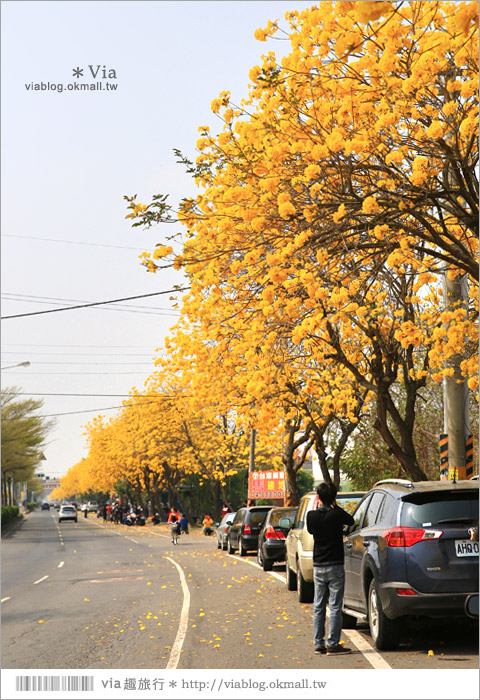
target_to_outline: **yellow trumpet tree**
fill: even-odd
[[[314,381],[327,366],[335,380],[320,398],[354,423],[359,386],[376,410],[376,427],[407,475],[414,479],[426,478],[416,458],[413,429],[418,392],[430,378],[438,381],[451,370],[443,363],[456,354],[464,354],[462,369],[472,388],[477,386],[478,252],[478,2],[324,2],[321,6],[287,14],[291,50],[278,65],[274,52],[264,55],[262,66],[252,68],[249,96],[236,107],[227,91],[212,103],[212,110],[223,119],[223,131],[212,137],[209,127],[201,127],[195,165],[181,156],[202,192],[195,198],[182,200],[177,214],[186,231],[181,252],[163,243],[143,262],[154,272],[164,259],[186,270],[192,286],[182,311],[190,320],[199,320],[205,343],[221,340],[224,326],[249,364],[248,329],[267,338],[272,350],[290,342],[305,359],[304,377]],[[442,310],[439,277],[440,265],[447,265],[449,276],[467,275],[470,282],[470,299],[467,307]],[[129,201],[134,226],[175,219],[165,197],[157,195],[149,206]],[[277,21],[255,33],[261,41],[281,32]],[[401,409],[395,388],[400,381],[407,401]]]

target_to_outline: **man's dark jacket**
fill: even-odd
[[[319,566],[340,565],[344,564],[343,535],[343,526],[353,524],[354,520],[352,516],[337,505],[333,506],[320,505],[318,508],[307,513],[307,530],[314,536],[313,566]]]

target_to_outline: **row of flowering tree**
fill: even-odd
[[[289,491],[295,499],[295,472],[311,444],[316,449],[324,477],[339,482],[341,453],[366,414],[403,474],[415,480],[428,478],[428,470],[419,460],[415,440],[416,407],[423,388],[454,373],[448,361],[461,355],[461,373],[473,391],[478,388],[478,2],[342,2],[338,1],[286,14],[286,30],[276,20],[256,32],[258,40],[282,39],[290,45],[280,63],[270,50],[250,72],[249,95],[236,105],[227,91],[211,103],[223,126],[217,135],[202,125],[194,162],[177,152],[200,191],[196,197],[183,199],[176,208],[169,206],[166,195],[156,195],[148,206],[127,197],[133,226],[182,223],[182,233],[167,236],[142,260],[151,273],[170,265],[186,274],[191,288],[182,301],[182,315],[167,344],[161,373],[190,396],[192,416],[235,416],[235,425],[246,434],[254,427],[271,444],[281,444]],[[442,276],[468,282],[468,299],[445,310],[442,297]],[[327,440],[334,463],[327,463]]]

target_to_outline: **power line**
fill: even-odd
[[[104,348],[140,348],[145,349],[150,346],[141,345],[143,346],[129,345],[87,345],[69,344],[47,343],[2,343],[2,346],[8,346],[35,347],[66,347],[97,348],[95,347]]]
[[[77,241],[73,241],[58,239],[54,239],[38,237],[26,236],[10,234],[2,234],[2,237],[9,237],[21,239],[25,239],[39,241],[44,241],[51,242],[72,244],[90,246],[98,247],[115,248],[121,249],[134,250],[138,252],[144,252],[144,249],[127,246],[123,246],[104,244],[94,243],[82,241],[82,242]]]
[[[46,361],[40,360],[33,363],[36,365],[79,365],[109,365],[107,366],[116,365],[147,365],[151,367],[153,363],[144,361],[130,362],[126,361],[122,362],[116,362],[106,361],[106,362],[94,360],[85,362],[81,361],[74,360],[68,361],[62,361],[58,360],[54,361]]]
[[[25,317],[71,310],[115,303],[137,299],[151,297],[171,293],[186,291],[190,289],[190,287],[184,288],[172,289],[159,292],[129,297],[90,303],[73,306],[27,313],[0,317],[2,320]]]
[[[50,356],[60,355],[58,356],[75,356],[80,355],[83,357],[87,356],[91,356],[81,351],[69,353],[70,352],[55,352],[51,351],[49,352],[28,351],[29,356],[35,355]],[[141,356],[146,357],[153,358],[153,353],[113,353],[110,352],[106,353],[93,353],[93,356],[105,357],[132,356]],[[9,355],[18,355],[21,351],[2,351],[1,354],[2,356]]]
[[[2,296],[6,301],[23,303],[48,304],[52,306],[61,305],[61,302],[87,303],[82,300],[78,300],[36,296],[32,295],[27,295],[12,293],[3,293]],[[150,315],[179,316],[180,314],[169,308],[157,307],[152,307],[136,305],[136,306],[119,305],[114,307],[103,309],[102,310],[122,312],[127,311],[131,313],[141,313]],[[24,297],[22,298],[14,298],[16,297]]]
[[[133,396],[130,394],[104,394],[82,393],[55,393],[45,392],[41,393],[19,392],[14,392],[19,395],[36,396],[57,396],[80,397],[102,397],[131,398],[136,400],[141,398],[156,399],[164,399],[179,398],[175,395],[161,394],[144,394]]]

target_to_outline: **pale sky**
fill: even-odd
[[[196,190],[172,151],[178,147],[193,160],[199,125],[209,124],[215,133],[222,125],[210,111],[210,103],[223,90],[229,90],[236,102],[247,95],[248,72],[268,50],[287,51],[288,42],[257,42],[253,31],[280,17],[284,24],[285,11],[312,6],[311,2],[160,2],[41,2],[2,1],[2,317],[167,290],[183,281],[179,272],[150,275],[139,265],[138,255],[144,250],[151,250],[162,237],[159,227],[146,232],[130,226],[123,196],[137,193],[140,201],[149,201],[154,193],[169,193],[171,203]],[[132,386],[140,387],[153,369],[153,356],[176,318],[169,295],[131,301],[132,311],[101,307],[2,320],[2,369],[2,387],[15,385],[28,395],[44,397],[44,414],[58,414],[56,428],[50,436],[41,470],[51,477],[61,476],[87,453],[82,426],[103,409],[120,405],[122,399],[107,394],[127,395]],[[90,91],[68,90],[68,85],[99,82],[117,84],[117,90]],[[83,69],[83,77],[73,77],[73,69]],[[29,360],[30,367],[10,367]],[[41,83],[51,89],[34,90]]]

